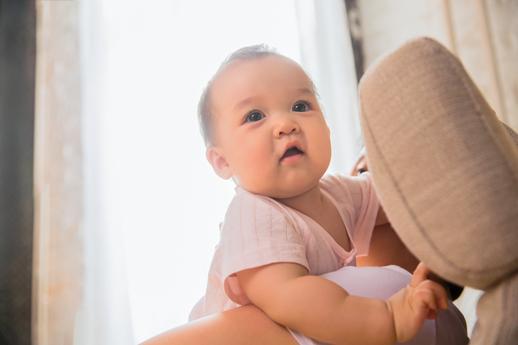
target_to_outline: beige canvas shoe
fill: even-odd
[[[479,325],[472,340],[476,344],[518,344],[518,303],[516,274],[518,266],[518,135],[500,122],[456,57],[436,41],[428,38],[421,38],[409,42],[383,58],[365,74],[360,83],[361,120],[370,171],[388,217],[398,234],[409,249],[435,272],[452,282],[488,291],[479,304]]]

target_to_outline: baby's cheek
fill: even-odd
[[[331,155],[331,144],[329,135],[329,131],[325,130],[322,130],[314,134],[316,139],[315,144],[316,152],[318,152],[318,158],[321,162],[321,163],[325,165],[329,164],[330,159]]]
[[[266,154],[263,150],[259,150],[256,148],[252,148],[249,150],[244,150],[243,154],[242,161],[246,161],[248,166],[254,166],[259,167],[264,166],[262,167],[266,168],[265,165],[270,163],[269,162],[269,156],[271,160],[271,155],[267,153]]]
[[[248,154],[244,154],[241,159],[242,165],[242,178],[251,181],[261,181],[271,173],[272,167],[272,162],[271,156],[264,153],[254,150],[250,150]]]

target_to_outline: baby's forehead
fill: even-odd
[[[301,67],[295,61],[285,56],[274,53],[269,54],[264,55],[245,58],[237,58],[228,62],[220,69],[224,70],[228,68],[234,68],[238,67],[254,65],[254,68],[261,68],[256,65],[261,65],[262,62],[268,62],[268,65],[290,65],[296,67]]]
[[[271,54],[265,56],[255,57],[247,59],[237,59],[230,62],[221,68],[213,79],[212,88],[212,93],[222,87],[240,85],[242,86],[265,81],[264,75],[271,76],[270,81],[273,80],[280,83],[287,82],[297,89],[304,88],[308,88],[315,94],[314,84],[310,78],[298,63],[287,57],[275,54]]]

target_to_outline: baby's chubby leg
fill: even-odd
[[[297,345],[297,343],[287,330],[286,328],[275,323],[259,309],[252,305],[248,305],[221,313],[211,315],[189,323],[161,334],[150,339],[141,344],[142,345],[224,345],[239,345],[243,344],[258,345],[272,344],[285,345]]]

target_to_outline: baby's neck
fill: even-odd
[[[289,198],[275,199],[278,201],[308,216],[315,219],[315,216],[319,214],[323,211],[326,206],[326,199],[323,195],[320,189],[319,184],[310,190],[302,194]]]

